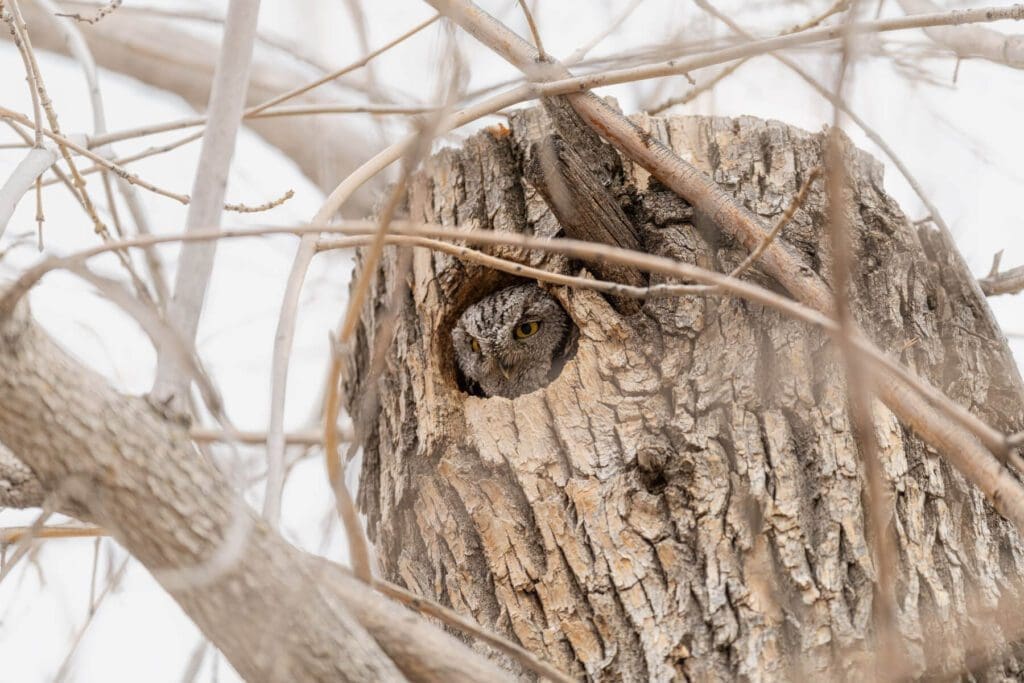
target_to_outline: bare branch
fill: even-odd
[[[232,0],[229,6],[220,56],[210,96],[208,119],[185,227],[186,232],[218,224],[223,210],[225,191],[237,133],[245,100],[259,11],[259,2],[250,0]],[[216,252],[217,241],[185,243],[178,261],[173,299],[168,307],[167,316],[172,327],[191,344],[197,331]],[[189,380],[185,370],[165,348],[158,348],[157,374],[151,393],[156,401],[179,413],[186,414]]]
[[[1024,35],[1007,35],[995,30],[982,27],[933,27],[924,29],[925,34],[937,43],[953,51],[958,59],[978,58],[1018,69],[1024,69]],[[899,0],[899,4],[903,10],[909,14],[935,13],[939,10],[931,0]]]
[[[0,236],[2,236],[18,202],[24,194],[31,189],[41,174],[56,161],[57,155],[54,150],[44,147],[33,147],[15,168],[11,174],[0,188]]]
[[[979,280],[979,284],[983,293],[987,296],[993,296],[1003,294],[1014,294],[1024,290],[1024,266],[1020,266],[1001,272],[994,272]]]
[[[536,85],[537,94],[549,95],[575,93],[595,88],[653,78],[683,74],[702,68],[749,57],[801,46],[836,40],[842,37],[842,31],[849,31],[853,35],[870,34],[939,26],[956,26],[1005,20],[1024,20],[1024,5],[1017,4],[1012,6],[980,8],[853,23],[845,27],[824,27],[756,41],[694,55],[636,67],[610,70],[576,77],[565,75]],[[517,65],[526,68],[527,64]]]
[[[117,10],[121,5],[124,0],[111,0],[109,3],[97,9],[92,16],[86,17],[79,13],[56,13],[56,16],[68,18],[91,25],[97,23],[110,14]]]
[[[145,399],[121,396],[63,352],[43,331],[33,324],[23,307],[0,323],[0,438],[25,459],[45,488],[65,487],[69,498],[85,507],[87,520],[101,525],[164,585],[189,616],[224,653],[243,677],[252,680],[391,680],[448,681],[509,680],[506,674],[458,641],[369,590],[337,566],[298,551],[249,510],[220,473],[192,450],[186,429],[168,422]],[[247,530],[231,563],[204,581],[181,584],[170,579],[182,569],[200,565],[218,551],[240,521]]]
[[[71,159],[70,151],[72,151],[89,159],[105,169],[110,171],[129,182],[152,192],[175,200],[182,204],[189,204],[189,196],[166,190],[146,181],[112,162],[56,132],[44,129],[43,134],[55,142],[67,155],[65,161]],[[27,126],[31,126],[31,121],[25,116],[16,112],[0,106],[0,117]],[[76,186],[79,180],[84,185],[81,174],[75,165],[73,177],[77,176]]]
[[[134,77],[182,97],[197,109],[206,109],[218,48],[215,41],[189,30],[176,19],[163,19],[133,11],[132,2],[85,31],[85,38],[99,65]],[[348,123],[339,119],[325,119],[317,122],[317,135],[308,135],[309,123],[304,121],[254,119],[249,123],[252,129],[295,161],[307,176],[327,192],[355,166],[355,160],[366,155],[369,141],[353,134]],[[280,58],[280,53],[256,54],[251,76],[247,104],[254,105],[280,93],[282,83],[300,83],[308,79],[307,70]],[[34,3],[28,3],[23,8],[33,28],[33,38],[37,48],[68,52],[63,39],[43,16],[46,12]],[[352,83],[331,85],[329,91],[308,93],[302,98],[309,104],[320,102],[334,105],[340,93],[350,92]],[[325,140],[347,140],[345,145],[322,145]],[[359,198],[366,203],[356,211],[363,215],[369,208],[368,199]],[[189,12],[178,7],[172,11],[178,17]],[[145,44],[146,50],[136,49]]]
[[[294,191],[289,189],[280,197],[260,205],[250,206],[243,204],[224,204],[224,209],[230,211],[240,213],[258,213],[268,211],[283,204],[294,197]]]
[[[81,65],[88,89],[93,116],[93,136],[104,135],[107,131],[105,108],[97,74],[95,60],[82,33],[72,22],[59,19],[56,5],[51,0],[39,0],[49,24],[63,37],[64,43],[72,57]],[[118,189],[128,208],[139,234],[151,234],[149,218],[134,184],[117,174],[115,177]],[[144,255],[158,304],[164,306],[168,296],[167,286],[161,264],[153,251],[145,250]],[[112,12],[122,3],[116,0],[108,5],[98,9],[92,20],[86,19],[86,23],[93,24]],[[103,181],[111,213],[117,210],[109,187],[110,183],[108,173],[103,173]],[[109,159],[116,156],[115,150],[109,145],[103,145],[96,151],[102,156]],[[139,279],[128,259],[124,257],[122,262],[128,267],[134,281],[138,283]],[[146,296],[144,288],[137,284],[141,296]],[[83,171],[82,176],[86,175],[89,171]]]

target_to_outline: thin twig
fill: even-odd
[[[67,154],[66,163],[70,158],[70,151],[86,157],[105,169],[110,171],[129,182],[152,192],[175,200],[182,204],[189,204],[189,196],[162,189],[144,180],[138,176],[54,131],[50,130],[44,130],[44,135],[56,143]],[[31,122],[26,116],[0,106],[0,118],[5,118],[26,126],[31,126]],[[78,180],[74,181],[76,185],[84,187],[84,181],[76,166],[73,171],[73,177],[77,176]],[[104,225],[103,230],[109,240],[109,235]]]
[[[808,173],[798,192],[793,198],[782,215],[777,220],[772,228],[758,244],[756,248],[728,275],[734,278],[738,278],[754,265],[767,248],[792,219],[796,212],[804,203],[814,182],[821,176],[821,167],[814,167]]]
[[[39,90],[35,83],[34,72],[34,67],[25,42],[22,38],[21,29],[17,21],[11,13],[7,12],[0,1],[0,12],[4,21],[9,27],[10,34],[22,60],[29,88],[32,105],[34,126],[34,146],[38,148],[42,147],[43,137],[42,115]]]
[[[94,57],[83,34],[73,22],[57,18],[58,8],[52,0],[37,0],[43,10],[43,15],[61,36],[69,53],[81,66],[88,90],[93,122],[93,136],[102,135],[107,132],[105,107]],[[116,177],[116,184],[139,233],[150,234],[149,219],[136,187],[122,178]],[[144,257],[156,295],[157,304],[163,306],[167,297],[167,288],[159,262],[150,251],[145,251]],[[151,299],[148,289],[137,273],[128,255],[119,254],[118,258],[129,274],[140,298],[147,300]],[[117,210],[110,186],[110,174],[104,171],[102,177],[105,192],[116,229],[121,232]],[[116,158],[115,150],[109,145],[103,145],[95,150],[105,158]],[[102,8],[97,13],[97,20],[110,13]]]
[[[360,59],[328,74],[321,78],[288,91],[247,109],[245,115],[254,115],[276,105],[305,93],[321,85],[367,65],[376,57],[398,45],[429,26],[439,19],[440,15],[436,15],[418,24],[401,35],[375,50],[365,55]]]
[[[106,531],[98,527],[91,526],[31,526],[0,527],[0,545],[7,545],[16,543],[26,538],[37,539],[74,538],[92,538],[109,535]]]
[[[437,107],[429,105],[354,104],[311,103],[285,106],[278,105],[256,112],[243,114],[244,119],[260,119],[299,116],[346,114],[391,115],[414,116],[436,111]],[[104,144],[153,135],[165,132],[204,125],[207,119],[204,115],[174,120],[156,124],[150,124],[98,136],[87,137],[89,148]],[[202,135],[201,131],[196,134],[196,139]]]
[[[123,0],[113,0],[98,9],[92,16],[86,17],[79,13],[57,13],[55,16],[69,18],[76,21],[92,25],[98,22],[118,9],[122,4]]]
[[[253,445],[264,445],[266,440],[266,432],[250,431],[242,431],[228,432],[223,430],[193,427],[189,432],[190,437],[197,442],[204,443],[220,442]],[[318,446],[322,444],[323,438],[320,432],[310,431],[308,432],[291,432],[284,435],[286,443],[291,445]],[[339,436],[344,441],[350,442],[353,437],[351,429],[339,427]],[[202,239],[202,233],[195,233],[192,237]]]
[[[796,47],[840,39],[844,29],[855,35],[881,33],[937,26],[951,26],[992,22],[1002,20],[1024,20],[1024,5],[1016,4],[1010,6],[978,8],[853,23],[846,28],[826,27],[808,30],[793,34],[765,39],[690,56],[634,67],[609,70],[577,77],[569,76],[536,84],[538,93],[546,96],[579,92],[595,88],[666,76],[684,74],[698,69],[739,59]]]
[[[572,66],[583,60],[591,50],[621,26],[633,13],[636,9],[645,0],[632,0],[629,5],[624,8],[621,13],[605,26],[602,31],[593,37],[586,43],[575,50],[565,61],[567,66]]]
[[[18,0],[9,0],[15,20],[14,24],[20,33],[20,37],[24,44],[30,67],[29,77],[38,93],[40,102],[48,120],[50,130],[41,132],[56,142],[71,173],[74,185],[93,223],[95,232],[104,239],[109,239],[109,232],[97,214],[91,198],[87,190],[85,180],[81,177],[68,149],[73,149],[72,145],[60,135],[59,122],[46,88],[34,53],[28,31],[18,5]],[[21,122],[26,125],[32,124],[24,117]],[[0,107],[0,115],[4,115],[5,110]],[[37,126],[37,135],[41,131]]]
[[[959,70],[960,62],[965,58],[979,58],[1016,69],[1024,69],[1024,35],[1007,35],[998,31],[977,26],[966,28],[946,28],[938,27],[925,29],[924,33],[932,40],[953,52],[956,56],[956,70]],[[899,4],[903,10],[909,14],[924,12],[935,12],[939,9],[929,0],[899,0]],[[954,72],[954,84],[956,81],[956,72]]]
[[[526,0],[518,0],[518,3],[525,17],[537,51],[541,61],[545,61],[547,58],[537,26],[532,13],[526,3]]]
[[[1019,266],[1008,270],[1000,272],[991,273],[986,277],[979,280],[979,284],[983,293],[987,296],[992,296],[1004,294],[1016,294],[1024,289],[1024,266]]]
[[[510,656],[529,670],[552,681],[559,683],[573,683],[573,679],[539,658],[531,652],[514,643],[483,628],[479,624],[436,602],[415,594],[395,584],[376,578],[372,584],[376,590],[420,613],[436,618],[446,625],[458,629],[467,635],[481,641]]]
[[[150,147],[144,150],[122,157],[108,159],[110,162],[122,166],[128,163],[165,153],[181,147],[202,137],[204,131],[198,131],[166,144],[158,146]],[[104,171],[104,167],[98,165],[94,165],[81,170],[82,176]],[[58,181],[50,180],[44,183],[44,185],[50,185]]]
[[[106,585],[94,603],[90,602],[90,609],[88,615],[75,634],[68,650],[54,678],[55,683],[59,683],[67,677],[73,657],[85,634],[89,627],[93,623],[96,613],[105,600],[120,584],[132,558],[128,556],[123,559],[120,565],[109,577]]]
[[[710,91],[725,79],[733,74],[746,63],[751,59],[738,60],[720,70],[711,78],[692,87],[683,95],[669,98],[647,111],[652,115],[659,114],[670,108],[680,105],[687,104],[706,92]]]
[[[282,205],[294,196],[294,191],[289,189],[280,197],[274,200],[255,206],[250,206],[243,204],[224,204],[224,209],[230,211],[240,213],[258,213],[268,211]]]
[[[42,512],[38,515],[32,525],[13,542],[16,546],[14,554],[10,558],[6,558],[6,553],[0,550],[0,584],[20,561],[33,547],[32,541],[36,533],[43,529],[46,522],[53,513],[51,509],[45,507]]]
[[[648,111],[652,115],[662,112],[674,106],[688,103],[713,88],[723,80],[734,73],[752,58],[745,58],[728,65],[709,80],[692,88],[688,92],[681,96],[670,98]],[[821,13],[802,23],[791,27],[778,35],[787,35],[804,31],[819,25],[828,18],[848,8],[851,0],[837,0],[831,6]],[[744,37],[753,40],[749,35]]]

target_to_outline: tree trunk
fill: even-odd
[[[469,396],[458,384],[449,332],[465,305],[510,282],[510,277],[418,248],[408,259],[389,247],[348,362],[345,395],[365,446],[360,495],[383,576],[471,616],[484,626],[502,632],[576,676],[605,681],[792,677],[798,673],[862,678],[876,644],[873,618],[876,564],[867,530],[864,467],[852,433],[837,354],[822,331],[739,299],[703,296],[651,299],[634,315],[622,315],[596,292],[552,288],[579,328],[576,353],[547,388],[512,399]],[[876,401],[874,409],[885,483],[893,498],[899,659],[910,676],[953,673],[979,665],[990,675],[1014,675],[1021,665],[1012,625],[990,618],[999,606],[1019,605],[1024,548],[1016,531],[954,470]],[[851,297],[858,321],[877,343],[995,427],[1010,432],[1024,427],[1021,381],[1000,329],[949,245],[934,229],[912,226],[883,189],[881,165],[847,144],[846,161],[857,212],[852,217],[855,271]],[[523,177],[532,144],[547,123],[540,109],[514,115],[510,129],[495,127],[433,157],[409,187],[408,212],[414,221],[553,236],[560,228],[539,191]],[[823,163],[826,136],[755,118],[638,118],[635,122],[731,191],[767,223],[780,216],[811,169]],[[727,273],[748,254],[640,168],[624,161],[623,210],[639,229],[647,251]],[[817,184],[782,234],[814,270],[830,281],[824,188]],[[504,246],[493,253],[564,272],[577,272],[580,264]],[[778,288],[755,268],[744,277]]]

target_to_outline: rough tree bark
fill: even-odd
[[[547,657],[568,672],[600,681],[748,678],[760,680],[828,670],[839,677],[864,675],[872,643],[875,564],[866,529],[863,465],[853,436],[835,351],[822,332],[738,299],[693,296],[647,301],[636,315],[622,315],[596,293],[553,288],[580,330],[576,353],[549,387],[511,400],[470,396],[459,389],[448,330],[465,305],[510,282],[508,277],[417,248],[408,263],[389,248],[347,364],[345,396],[366,448],[359,494],[384,577],[451,606]],[[909,674],[949,673],[976,666],[977,644],[998,649],[990,674],[1017,675],[1022,664],[1011,630],[978,615],[1020,602],[1024,547],[1015,529],[988,506],[980,493],[876,402],[875,415],[886,486],[893,492],[899,648]],[[881,165],[847,144],[856,268],[852,299],[860,325],[882,346],[996,427],[1010,432],[1024,426],[1021,378],[992,315],[938,232],[912,226],[883,188]],[[500,231],[554,235],[561,229],[529,177],[530,146],[546,122],[538,109],[433,157],[410,186],[407,209],[412,219]],[[712,176],[767,222],[782,213],[811,168],[822,164],[826,136],[755,118],[637,118],[636,123]],[[747,255],[640,168],[624,161],[623,211],[639,226],[647,251],[727,272]],[[819,184],[782,234],[819,274],[830,278],[824,189]],[[580,265],[508,247],[496,252],[527,263],[575,272]],[[757,268],[744,276],[774,286]]]

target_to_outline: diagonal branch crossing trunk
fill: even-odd
[[[650,299],[634,314],[590,291],[551,288],[579,328],[576,352],[548,387],[514,399],[473,397],[460,389],[449,332],[464,307],[510,282],[510,277],[417,248],[408,259],[389,247],[347,364],[347,402],[365,446],[360,498],[384,576],[471,616],[486,627],[505,633],[574,675],[605,681],[790,677],[799,672],[861,677],[872,658],[876,563],[866,525],[863,463],[853,436],[835,349],[821,331],[738,299],[698,296]],[[1003,620],[979,633],[973,619],[1020,600],[1024,548],[1018,535],[957,472],[876,401],[874,415],[886,487],[893,495],[898,647],[907,675],[950,674],[972,666],[1008,676],[1024,665],[1012,644],[1024,631]],[[859,324],[882,346],[984,420],[1006,432],[1024,427],[1021,380],[1000,330],[948,244],[934,229],[912,226],[884,190],[880,164],[847,144],[855,267],[852,300]],[[534,143],[549,122],[533,109],[432,158],[409,187],[409,218],[461,227],[554,236],[562,229],[536,182]],[[827,138],[772,121],[695,117],[656,119],[640,115],[637,124],[703,170],[768,223],[782,213],[811,169],[822,164]],[[645,172],[626,161],[616,170],[624,189],[617,201],[649,252],[729,273],[748,253]],[[831,282],[824,190],[818,185],[781,234],[815,272]],[[574,274],[580,263],[503,246],[493,254]],[[769,287],[778,287],[755,267],[744,276]]]

